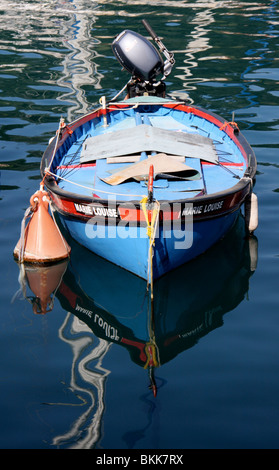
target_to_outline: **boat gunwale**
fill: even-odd
[[[250,178],[247,178],[246,181],[239,182],[234,186],[234,190],[229,190],[195,198],[191,198],[172,201],[160,201],[160,211],[164,213],[165,206],[168,206],[170,213],[173,213],[174,207],[180,205],[185,207],[192,204],[193,210],[192,214],[194,222],[212,219],[223,216],[238,210],[252,190]],[[68,192],[58,187],[54,181],[49,181],[47,187],[50,193],[51,198],[58,212],[64,216],[85,221],[93,217],[99,221],[105,223],[109,220],[109,216],[95,216],[91,214],[69,210],[68,211],[62,201],[75,205],[76,204],[92,207],[111,208],[109,201]],[[123,211],[131,209],[138,211],[142,211],[141,202],[137,200],[131,201],[117,202],[115,207],[118,213],[117,220],[122,220],[126,218],[119,213],[119,209]],[[195,213],[195,208],[210,206],[219,202],[223,202],[224,209],[199,213]],[[127,219],[133,222],[141,223],[139,215],[136,219]],[[164,219],[159,218],[159,224],[162,224]],[[175,222],[174,218],[170,219]],[[185,215],[185,220],[188,218]],[[59,203],[57,201],[58,197]]]

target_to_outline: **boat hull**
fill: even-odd
[[[198,108],[164,100],[150,101],[140,101],[136,104],[130,100],[101,109],[81,118],[65,128],[59,138],[53,140],[47,148],[42,160],[41,171],[45,187],[51,197],[54,208],[71,237],[94,253],[127,270],[144,279],[156,279],[200,255],[225,236],[234,224],[243,204],[252,193],[256,171],[256,159],[253,151],[239,130],[214,114]],[[169,128],[170,117],[177,127],[176,138],[178,142],[183,133],[179,131],[180,127],[191,130],[193,137],[199,125],[201,135],[209,135],[215,146],[217,142],[219,160],[217,165],[207,161],[205,156],[197,159],[201,176],[198,182],[190,181],[186,190],[163,190],[163,184],[171,186],[172,182],[157,181],[156,193],[156,201],[159,205],[158,216],[155,224],[153,217],[155,202],[144,209],[142,195],[146,190],[139,182],[135,192],[129,189],[130,182],[119,185],[117,189],[104,182],[104,172],[96,176],[98,169],[104,160],[82,161],[80,150],[87,136],[93,134],[101,137],[112,129],[125,129],[128,136],[130,128],[134,132],[139,122],[147,122],[147,118],[160,128]],[[65,167],[69,170],[73,179],[69,185],[63,178]],[[67,164],[71,154],[78,157],[75,164]],[[112,198],[112,193],[124,193],[128,187],[126,194],[119,194]],[[205,180],[204,187],[199,185]],[[101,140],[105,144],[109,139]],[[155,232],[151,237],[150,230]],[[228,153],[232,161],[228,161]],[[82,179],[74,179],[76,175]]]
[[[165,274],[199,256],[227,234],[234,224],[239,214],[239,210],[228,214],[210,219],[178,225],[174,228],[170,228],[160,225],[157,231],[152,254],[152,275],[150,269],[149,245],[150,241],[145,226],[110,226],[102,224],[96,224],[92,220],[84,221],[66,217],[61,219],[68,232],[77,242],[96,254],[140,277],[148,280],[152,276],[153,280],[160,278]]]

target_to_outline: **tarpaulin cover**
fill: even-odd
[[[93,137],[89,137],[83,145],[80,160],[83,163],[104,158],[116,157],[136,154],[142,152],[162,152],[168,154],[196,158],[213,163],[218,163],[218,157],[212,139],[198,134],[179,131],[172,131],[144,124],[141,124],[133,128],[104,133]]]

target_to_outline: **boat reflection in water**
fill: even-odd
[[[224,314],[233,310],[244,298],[249,288],[249,280],[256,268],[257,260],[257,239],[253,237],[246,238],[244,221],[241,216],[232,230],[223,240],[197,259],[179,268],[156,281],[154,285],[154,301],[151,306],[146,281],[96,256],[71,240],[71,257],[63,277],[59,281],[55,294],[63,308],[68,312],[64,322],[59,331],[60,338],[71,345],[73,354],[71,389],[80,395],[81,391],[85,394],[86,410],[74,424],[69,432],[54,439],[53,444],[60,445],[71,442],[77,442],[72,446],[80,448],[92,448],[100,439],[102,415],[104,408],[105,385],[107,377],[110,372],[102,367],[102,360],[113,343],[117,344],[127,349],[133,362],[147,370],[154,396],[157,392],[155,373],[156,368],[172,360],[180,353],[194,346],[204,336],[216,328],[222,326]],[[87,422],[87,436],[78,440],[85,422]]]
[[[154,285],[154,300],[152,305],[147,290],[146,281],[96,256],[80,246],[71,243],[72,249],[70,262],[56,295],[64,309],[71,312],[89,327],[97,337],[124,347],[129,351],[132,361],[149,371],[154,395],[156,391],[154,375],[155,368],[171,360],[178,354],[196,344],[201,337],[223,324],[223,315],[232,310],[242,301],[249,287],[249,278],[256,268],[257,256],[257,239],[253,237],[246,240],[243,220],[241,216],[230,234],[207,253],[161,278]]]

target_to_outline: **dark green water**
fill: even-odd
[[[279,445],[279,321],[279,62],[279,18],[277,1],[140,1],[40,0],[11,2],[2,0],[0,4],[0,167],[1,277],[0,294],[1,400],[0,449],[51,449],[62,448],[127,449],[277,449]],[[234,112],[235,120],[254,149],[258,160],[256,191],[259,202],[259,225],[251,246],[243,239],[241,223],[236,234],[210,252],[206,257],[162,282],[158,289],[160,365],[155,372],[158,393],[155,399],[149,387],[148,373],[140,361],[139,348],[108,341],[109,332],[116,331],[132,341],[139,340],[143,334],[141,284],[77,249],[59,288],[51,311],[44,315],[35,314],[32,307],[32,294],[26,285],[26,299],[20,289],[18,267],[13,258],[13,250],[19,238],[21,221],[31,196],[40,186],[39,168],[42,152],[57,128],[61,114],[69,121],[92,109],[103,95],[112,98],[124,85],[129,78],[114,58],[110,47],[113,37],[125,28],[145,34],[141,18],[146,18],[175,54],[176,64],[167,82],[169,94],[214,111],[229,120]],[[250,250],[257,253],[257,263],[251,266]]]

